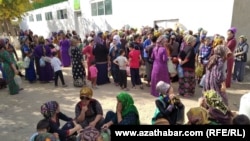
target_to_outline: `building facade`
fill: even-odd
[[[151,1],[139,0],[69,0],[64,2],[63,2],[38,9],[28,12],[28,16],[24,18],[24,19],[20,25],[20,28],[25,30],[30,28],[36,34],[45,36],[45,37],[49,36],[51,32],[62,30],[76,30],[82,38],[85,34],[92,30],[97,31],[101,30],[104,31],[108,30],[119,29],[126,25],[136,28],[140,28],[143,26],[152,26],[156,23],[161,27],[173,27],[176,23],[180,23],[184,28],[197,32],[198,27],[202,27],[207,30],[210,36],[217,33],[226,36],[226,32],[232,25],[238,28],[237,36],[244,34],[248,37],[250,37],[250,25],[248,21],[250,18],[250,9],[246,6],[250,5],[250,0],[209,0],[211,1],[203,0],[155,0]]]

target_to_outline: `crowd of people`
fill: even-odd
[[[36,141],[45,136],[49,138],[54,137],[62,141],[74,139],[87,140],[95,138],[95,140],[101,140],[102,135],[110,126],[115,124],[124,125],[140,125],[139,113],[134,103],[133,98],[128,92],[130,89],[127,84],[127,77],[130,76],[132,85],[131,89],[150,87],[150,94],[157,98],[155,115],[152,116],[152,124],[175,125],[179,125],[188,124],[192,125],[207,124],[219,125],[230,124],[249,124],[249,118],[245,115],[234,115],[228,106],[228,100],[226,89],[231,87],[231,83],[244,80],[246,62],[248,49],[247,38],[243,35],[240,36],[237,42],[236,35],[237,30],[234,26],[227,31],[228,38],[226,38],[216,33],[212,38],[207,36],[207,31],[199,27],[197,34],[192,31],[183,31],[178,27],[175,29],[161,29],[156,26],[154,28],[146,27],[139,32],[132,28],[128,30],[118,30],[86,34],[82,41],[80,37],[76,32],[65,31],[53,32],[51,36],[45,40],[43,36],[33,35],[32,31],[20,32],[20,39],[23,65],[18,65],[19,58],[15,59],[15,48],[9,44],[8,39],[0,39],[0,50],[1,70],[9,88],[10,94],[17,94],[21,90],[14,78],[17,75],[23,76],[19,71],[21,67],[25,68],[25,78],[31,85],[38,80],[42,83],[47,83],[54,80],[55,87],[58,87],[58,76],[60,79],[63,87],[68,87],[65,83],[61,67],[72,67],[73,83],[75,87],[83,87],[80,92],[80,102],[77,103],[75,110],[75,117],[71,118],[62,113],[58,102],[54,101],[45,102],[41,107],[41,112],[44,117],[37,125],[37,132],[32,139]],[[93,94],[92,89],[97,89],[99,85],[111,83],[110,75],[111,75],[115,86],[119,86],[123,92],[117,95],[117,106],[115,112],[111,111],[107,112],[104,116],[101,104],[97,99],[92,98]],[[181,101],[181,97],[189,98],[195,96],[195,89],[197,85],[203,88],[202,95],[199,101],[199,106],[190,109],[187,113],[188,123],[184,123],[185,115],[185,106]],[[178,81],[179,85],[178,92],[174,92],[171,84]],[[59,119],[67,122],[61,129]],[[87,81],[91,81],[91,87],[86,87]],[[140,71],[145,67],[145,73]],[[142,79],[147,82],[144,86]]]

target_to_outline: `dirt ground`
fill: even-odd
[[[79,100],[79,92],[80,88],[73,87],[72,79],[71,68],[63,68],[65,80],[68,85],[69,86],[65,88],[61,87],[55,88],[53,82],[44,84],[37,82],[33,84],[29,84],[26,80],[23,79],[23,86],[24,90],[17,95],[9,95],[7,89],[0,89],[0,134],[1,140],[8,141],[27,141],[31,135],[35,132],[37,122],[43,117],[40,113],[40,108],[41,104],[47,101],[51,100],[55,100],[59,102],[61,107],[61,111],[69,116],[74,117],[74,113],[75,105]],[[129,93],[134,97],[135,104],[139,110],[140,118],[142,124],[151,124],[151,119],[154,113],[155,108],[154,97],[150,95],[150,88],[145,86],[143,90],[138,89],[130,89]],[[115,96],[122,90],[112,83],[100,86],[98,90],[94,90],[94,95],[93,97],[99,100],[103,107],[104,113],[105,113],[109,110],[115,110],[116,102]],[[231,89],[227,89],[229,100],[230,108],[237,111],[239,107],[240,97],[244,94],[248,93],[250,89],[250,78],[249,76],[250,72],[248,69],[245,82],[241,83],[233,84]],[[201,88],[197,87],[195,97],[188,99],[182,99],[182,100],[186,107],[185,111],[188,111],[190,107],[197,106],[197,101],[201,94]],[[173,85],[176,93],[177,91],[178,83],[174,83]],[[130,78],[128,82],[129,87],[131,88]]]

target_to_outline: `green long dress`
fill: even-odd
[[[9,91],[11,95],[18,94],[19,92],[19,87],[15,82],[14,78],[15,74],[14,70],[11,68],[11,64],[15,63],[13,59],[12,59],[10,54],[5,49],[4,51],[0,51],[0,58],[2,61],[3,70],[6,75],[6,79],[8,86]]]

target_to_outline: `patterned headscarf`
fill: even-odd
[[[45,103],[41,106],[41,114],[47,119],[51,118],[56,112],[56,110],[57,110],[59,106],[58,102],[54,101],[50,101]]]
[[[85,128],[81,131],[80,136],[80,141],[96,141],[99,136],[100,138],[100,133],[96,128],[89,126]]]
[[[224,114],[226,114],[228,112],[228,108],[224,102],[223,102],[222,98],[217,92],[213,90],[208,90],[210,91],[205,91],[204,94],[206,102],[208,105],[208,106],[218,110]]]
[[[156,42],[157,43],[157,47],[163,47],[165,42],[167,41],[167,39],[164,35],[160,35],[162,36],[159,36]]]
[[[226,47],[222,45],[218,45],[218,46],[214,48],[214,52],[213,56],[210,57],[207,67],[209,71],[215,64],[217,64],[217,63],[219,59],[223,59],[225,58],[227,53],[226,52]]]
[[[187,115],[189,122],[189,124],[202,125],[208,124],[211,122],[208,119],[209,115],[207,110],[202,107],[193,107],[195,108],[191,108],[187,113]]]
[[[167,94],[165,93],[169,90],[170,86],[169,84],[163,81],[159,81],[156,86],[156,90],[161,94]]]
[[[131,95],[125,92],[122,92],[117,95],[117,99],[121,102],[122,106],[122,115],[123,117],[130,113],[131,112],[133,112],[139,116],[139,114],[137,109],[134,104],[134,101]]]

